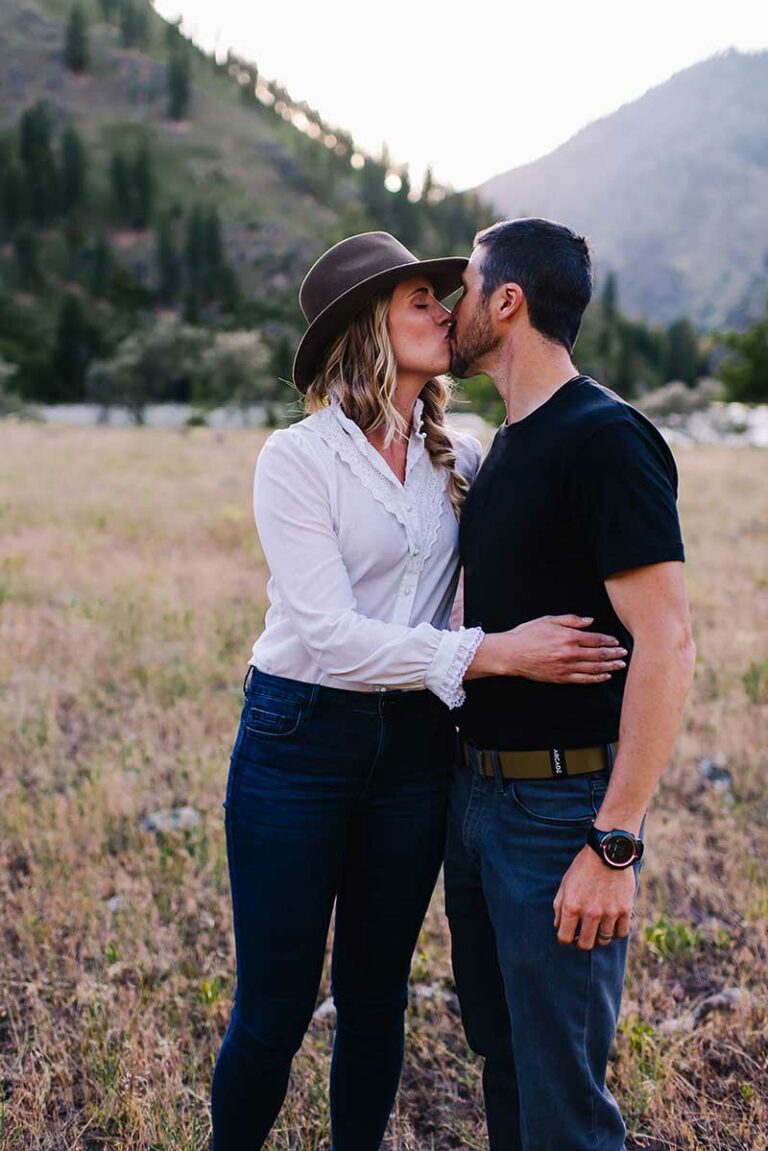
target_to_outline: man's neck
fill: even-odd
[[[505,403],[507,414],[507,425],[522,420],[547,401],[567,382],[579,373],[565,347],[538,340],[535,345],[525,350],[516,349],[514,354],[502,358],[491,373],[496,387]]]

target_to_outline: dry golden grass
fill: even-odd
[[[0,1146],[18,1151],[32,1148],[197,1151],[207,1145],[210,1070],[227,1020],[234,966],[221,802],[249,647],[262,625],[265,571],[250,513],[250,483],[261,433],[32,427],[0,424],[0,1061]],[[768,705],[767,454],[749,450],[699,449],[678,452],[699,665],[686,725],[655,804],[623,1015],[610,1075],[637,1147],[765,1151],[768,1125],[765,976],[768,912],[765,724]],[[477,1062],[467,1054],[452,993],[447,937],[438,890],[415,959],[407,1064],[387,1151],[450,1151],[485,1147]],[[296,1062],[291,1093],[270,1144],[272,1151],[328,1147],[326,1088],[332,1027],[314,1025]],[[162,835],[143,831],[140,818],[154,809],[187,804],[203,814],[199,828]],[[725,987],[743,989],[741,1006],[705,1015],[691,1030],[666,1031],[661,1026]],[[722,755],[734,777],[732,800],[701,782],[696,761]],[[447,993],[430,998],[417,993],[420,984]]]

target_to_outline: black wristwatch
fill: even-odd
[[[644,843],[629,832],[621,829],[613,829],[609,831],[602,831],[596,828],[593,823],[588,834],[587,843],[607,866],[613,869],[622,870],[631,866],[643,856]]]

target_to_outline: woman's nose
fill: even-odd
[[[439,312],[438,314],[437,321],[441,327],[452,322],[452,312],[442,304],[438,303]]]

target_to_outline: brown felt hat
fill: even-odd
[[[430,281],[438,298],[442,299],[461,287],[461,274],[469,261],[464,257],[449,257],[421,261],[393,236],[383,231],[374,231],[353,236],[340,241],[322,255],[305,276],[299,292],[299,302],[309,325],[298,347],[293,366],[294,384],[302,393],[306,391],[329,344],[349,320],[376,296],[391,289],[402,280],[421,275]]]

